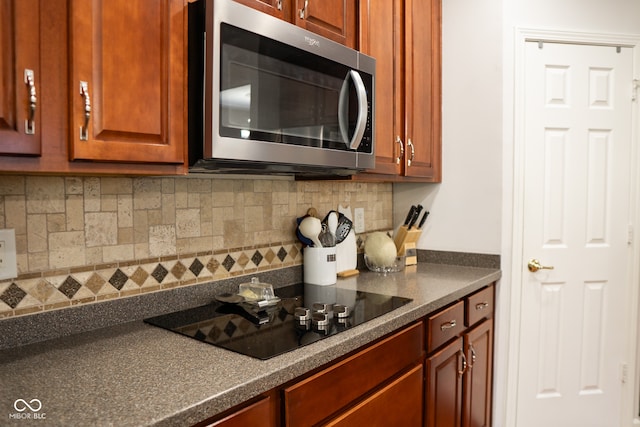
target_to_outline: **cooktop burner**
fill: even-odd
[[[275,293],[281,300],[275,305],[261,308],[248,303],[233,304],[218,302],[146,319],[144,322],[220,347],[239,353],[264,360],[312,343],[366,322],[411,302],[411,299],[327,286],[299,284],[275,289]]]

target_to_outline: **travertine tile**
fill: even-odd
[[[84,181],[84,212],[96,212],[100,211],[100,185],[101,183],[100,178],[86,178]]]
[[[12,228],[16,230],[16,234],[22,234],[27,233],[26,204],[25,196],[4,196],[4,204],[5,228]]]
[[[26,187],[27,213],[57,213],[64,212],[64,182],[63,178],[53,177],[37,177],[29,176],[26,181]]]
[[[174,254],[176,253],[176,230],[174,225],[154,225],[149,227],[149,252],[150,256],[162,256]]]
[[[117,245],[118,241],[117,213],[113,212],[101,212],[97,213],[93,212],[89,212],[85,214],[85,238],[87,247]]]
[[[2,176],[2,179],[0,179],[0,195],[24,195],[26,190],[25,187],[25,183],[26,177],[20,176]]]
[[[29,252],[41,252],[49,250],[48,244],[47,216],[43,214],[32,214],[27,216],[27,243]]]
[[[66,213],[65,217],[66,225],[66,231],[79,231],[84,230],[85,225],[84,222],[84,209],[83,211],[84,201],[82,195],[67,195],[66,200]]]
[[[179,238],[200,237],[200,213],[199,209],[178,209],[176,212],[176,237]]]
[[[49,236],[49,267],[54,269],[67,267],[80,266],[85,265],[85,248],[84,233],[77,231],[68,232],[52,233]]]

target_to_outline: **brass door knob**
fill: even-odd
[[[541,265],[539,261],[536,259],[530,259],[528,263],[528,268],[530,272],[536,272],[539,270],[544,269],[551,270],[555,268],[552,266],[545,266]]]

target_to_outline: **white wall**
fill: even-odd
[[[419,249],[426,249],[495,254],[500,253],[501,207],[502,196],[501,183],[502,146],[501,73],[501,0],[443,0],[443,65],[442,98],[443,180],[441,184],[398,184],[394,186],[394,224],[396,228],[400,226],[411,204],[421,204],[431,213],[418,244]]]

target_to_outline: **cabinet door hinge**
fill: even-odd
[[[637,99],[638,89],[640,86],[640,80],[638,79],[633,79],[632,82],[632,95],[631,97],[632,101],[636,101]]]
[[[632,224],[629,224],[628,227],[628,243],[629,245],[633,244],[634,236],[634,229]]]
[[[628,367],[626,363],[622,363],[621,366],[621,373],[620,371],[621,376],[620,378],[622,383],[624,384],[627,383],[628,379]]]

